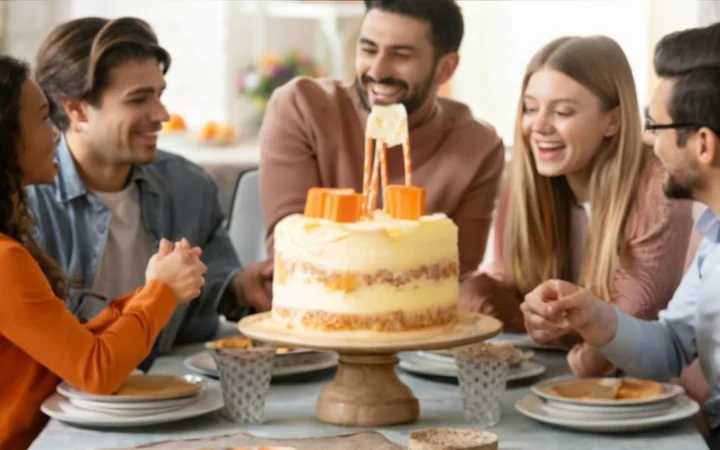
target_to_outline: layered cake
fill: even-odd
[[[378,138],[370,136],[366,145],[366,159],[363,192],[359,194],[352,189],[311,188],[308,194],[304,213],[287,216],[277,224],[274,231],[275,244],[272,318],[291,328],[320,331],[350,331],[363,330],[387,332],[417,330],[451,324],[457,317],[458,272],[458,232],[456,226],[445,214],[425,214],[425,190],[411,184],[408,138],[402,139],[406,171],[405,185],[388,185],[386,173],[387,132]],[[402,124],[375,121],[376,127],[403,131]],[[378,191],[383,193],[383,209],[376,209]],[[378,118],[371,114],[370,121]]]

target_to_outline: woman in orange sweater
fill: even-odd
[[[62,299],[65,295],[67,282],[56,264],[41,250],[32,237],[32,223],[23,187],[28,184],[52,183],[56,173],[54,158],[54,130],[48,118],[50,107],[41,89],[30,77],[27,65],[10,57],[0,56],[0,188],[0,363],[0,372],[0,450],[27,449],[48,420],[40,411],[40,405],[55,389],[61,379],[81,390],[98,394],[109,394],[117,390],[134,368],[148,355],[159,332],[171,315],[177,304],[196,297],[204,283],[205,266],[199,259],[200,251],[184,241],[174,246],[164,239],[158,252],[148,262],[144,287],[109,304],[104,312],[83,326],[66,308]]]

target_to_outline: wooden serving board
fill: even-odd
[[[297,450],[402,450],[407,448],[393,443],[377,432],[364,432],[359,433],[319,438],[306,438],[284,439],[266,438],[258,437],[248,433],[239,433],[187,440],[167,441],[130,448],[120,448],[108,450],[123,450],[146,449],[169,450],[228,450],[234,447],[251,447],[265,446],[288,447]]]

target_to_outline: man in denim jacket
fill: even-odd
[[[159,44],[151,28],[142,20],[131,18],[116,19],[84,18],[65,23],[54,29],[38,51],[35,77],[53,103],[52,119],[62,133],[55,152],[59,168],[54,185],[29,187],[28,191],[40,243],[61,265],[71,281],[77,281],[78,290],[71,290],[66,300],[69,308],[83,321],[94,317],[107,303],[98,297],[115,298],[143,285],[146,264],[163,237],[178,243],[183,238],[203,249],[202,259],[208,267],[206,283],[199,298],[178,307],[156,342],[154,354],[169,352],[174,344],[212,340],[218,332],[218,313],[238,317],[251,310],[267,310],[270,306],[269,281],[272,275],[272,262],[257,263],[240,270],[238,260],[225,229],[214,182],[201,169],[180,157],[157,151],[157,135],[168,114],[160,99],[165,86],[164,76],[170,64],[170,56]]]

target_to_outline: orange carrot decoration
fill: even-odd
[[[414,186],[390,185],[385,188],[383,199],[384,199],[384,211],[394,219],[405,220],[418,220],[421,216],[425,215],[426,193],[423,188]]]

